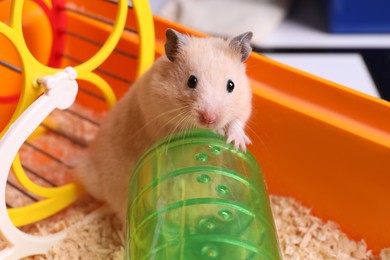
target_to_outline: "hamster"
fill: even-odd
[[[251,113],[251,104],[252,94],[244,63],[252,50],[250,44],[252,33],[248,32],[230,39],[189,37],[171,29],[166,30],[165,54],[157,59],[150,69],[143,74],[108,114],[97,135],[75,168],[75,177],[84,186],[85,190],[97,199],[106,202],[118,216],[124,225],[127,208],[128,184],[135,163],[150,146],[160,139],[176,132],[196,128],[204,128],[214,130],[227,137],[227,143],[233,142],[235,149],[246,151],[246,145],[251,142],[245,133],[244,128]]]

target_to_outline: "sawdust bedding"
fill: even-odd
[[[67,237],[52,248],[46,256],[36,256],[25,258],[34,260],[49,259],[124,259],[124,240],[119,223],[115,216],[110,213],[105,206],[87,196],[60,214],[36,224],[23,228],[26,232],[36,235],[45,235],[68,229]],[[380,255],[374,256],[367,248],[364,242],[351,240],[338,229],[337,225],[331,222],[323,222],[310,214],[310,210],[304,207],[291,198],[271,196],[271,203],[283,256],[285,260],[328,259],[340,259],[344,260],[365,259],[378,259],[386,260],[390,259],[390,250],[383,250]],[[0,241],[0,248],[5,245]]]
[[[54,216],[34,224],[21,228],[25,232],[35,235],[45,235],[58,232],[67,229],[67,237],[51,248],[47,255],[33,256],[25,259],[44,259],[124,259],[124,238],[121,232],[121,228],[115,216],[101,203],[86,195],[71,206]],[[353,241],[340,231],[335,223],[329,222],[324,222],[310,214],[310,209],[304,207],[292,198],[270,195],[271,204],[283,257],[287,260],[302,260],[333,259],[352,260],[357,259],[390,260],[390,249],[384,249],[379,255],[375,255],[368,249],[364,241]],[[71,165],[73,160],[83,150],[82,145],[66,144],[56,145],[55,155],[61,159],[60,168],[57,161],[43,165],[34,165],[34,160],[29,160],[32,154],[31,147],[24,147],[20,152],[22,160],[26,166],[35,169],[42,175],[58,185],[68,182],[72,179]],[[91,124],[84,120],[76,122],[66,113],[53,112],[51,116],[52,122],[58,128],[66,129],[68,135],[72,134],[74,139],[87,143],[92,139],[98,128],[95,124]],[[20,197],[13,187],[6,187],[7,201],[15,202],[12,206],[19,206],[31,203],[26,197]],[[53,135],[46,134],[31,143],[43,149],[53,147],[53,142],[60,142],[57,136],[53,141]],[[71,109],[90,118],[96,118],[98,123],[102,115],[96,115],[76,105]],[[29,177],[41,185],[49,185],[30,173]],[[6,243],[0,239],[0,250],[6,247]],[[16,184],[14,177],[10,174],[9,180]],[[52,174],[54,168],[57,172],[54,180]]]

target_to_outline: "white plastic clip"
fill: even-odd
[[[55,109],[66,109],[72,105],[77,95],[78,87],[76,80],[77,73],[73,68],[69,67],[62,71],[57,73],[53,76],[47,76],[43,78],[42,84],[45,89],[45,93],[41,96],[30,106],[25,110],[3,137],[0,143],[0,236],[8,242],[8,247],[0,252],[0,260],[17,259],[31,255],[40,254],[45,254],[53,244],[64,238],[66,234],[65,231],[49,236],[32,236],[21,231],[12,224],[7,212],[5,197],[5,192],[8,174],[16,154],[24,142],[46,117]]]

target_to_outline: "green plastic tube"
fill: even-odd
[[[235,150],[225,143],[225,139],[217,134],[206,130],[195,130],[163,139],[148,150],[136,165],[130,182],[127,224],[126,259],[138,260],[145,259],[167,260],[178,259],[188,260],[197,259],[264,259],[269,260],[281,258],[274,222],[262,173],[256,160],[249,152],[245,153]]]

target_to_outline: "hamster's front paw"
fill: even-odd
[[[251,143],[250,139],[249,139],[245,133],[241,122],[237,121],[232,121],[229,125],[226,132],[227,139],[226,143],[229,144],[234,141],[234,148],[237,150],[241,149],[244,152],[246,152],[246,145]]]
[[[226,136],[226,133],[225,128],[222,128],[220,129],[214,131],[222,136]]]

